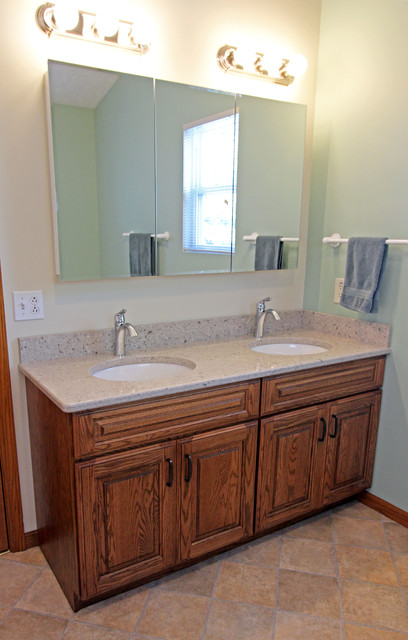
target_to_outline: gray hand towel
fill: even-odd
[[[274,270],[282,268],[282,263],[283,243],[280,236],[258,236],[256,239],[255,256],[254,271],[262,270]]]
[[[155,238],[150,236],[152,234],[138,233],[129,233],[129,249],[130,271],[130,276],[148,276],[155,275]]]
[[[339,303],[346,308],[365,313],[374,313],[378,311],[378,296],[385,269],[386,260],[389,246],[385,244],[386,238],[350,238],[348,244],[346,267],[343,291]]]

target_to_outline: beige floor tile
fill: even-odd
[[[34,579],[38,577],[42,570],[41,568],[6,560],[3,560],[0,564],[0,606],[5,607],[13,606]]]
[[[398,523],[390,522],[384,523],[384,527],[387,533],[390,544],[392,550],[396,552],[408,553],[408,528],[404,527]]]
[[[59,640],[67,624],[66,620],[34,613],[17,609],[13,609],[0,625],[0,634],[1,640]]]
[[[220,573],[217,582],[214,594],[214,597],[218,599],[263,606],[274,607],[276,587],[276,569],[269,567],[261,567],[257,565],[250,565],[237,563],[233,562],[223,561]]]
[[[19,608],[25,609],[42,613],[54,615],[64,618],[69,619],[73,616],[73,612],[54,575],[51,570],[47,568],[41,574],[23,595],[18,603]]]
[[[180,571],[165,577],[157,581],[155,588],[181,592],[211,597],[214,586],[220,560],[216,559],[196,565],[187,569]]]
[[[229,602],[215,600],[211,607],[204,639],[209,640],[271,640],[273,627],[273,610],[266,608]]]
[[[130,640],[131,636],[130,634],[125,632],[81,623],[75,621],[70,623],[69,624],[67,630],[63,637],[63,640]]]
[[[358,580],[397,587],[399,586],[391,555],[388,551],[384,551],[375,549],[369,549],[354,547],[347,547],[337,546],[337,556],[340,578],[352,580]]]
[[[278,597],[278,609],[300,613],[336,619],[340,617],[339,597],[337,580],[331,577],[321,576],[285,570],[281,569],[279,574]]]
[[[146,587],[141,587],[85,608],[79,611],[75,616],[75,620],[79,622],[86,622],[128,632],[133,631],[138,621],[148,597],[150,593],[150,589]]]
[[[150,635],[165,640],[200,640],[204,629],[204,625],[210,602],[209,598],[187,594],[181,594],[154,589],[148,602],[141,619],[137,625],[136,632],[143,635]]]
[[[0,607],[0,621],[2,620],[9,611],[10,609],[7,607]]]
[[[394,560],[401,583],[401,586],[408,588],[408,554],[394,553],[393,556]]]
[[[341,583],[341,591],[343,616],[345,621],[363,625],[369,625],[385,627],[391,630],[408,632],[408,614],[400,590],[393,587],[356,582],[352,582],[344,580]]]
[[[360,503],[357,499],[339,506],[334,509],[333,513],[340,516],[351,517],[362,519],[376,520],[381,521],[382,519],[381,514],[361,502]]]
[[[329,542],[333,542],[332,528],[330,515],[326,514],[321,514],[286,528],[282,530],[282,534],[286,536],[310,539]]]
[[[250,564],[256,564],[264,566],[277,566],[279,558],[279,553],[280,535],[273,534],[273,535],[257,540],[221,555],[221,558],[233,562],[240,562]]]
[[[47,564],[46,560],[39,547],[33,547],[24,551],[13,553],[9,552],[0,556],[0,561],[4,559],[9,560],[15,561],[42,567]]]
[[[280,611],[276,614],[275,640],[343,640],[342,629],[340,621],[329,620],[325,620],[308,616]]]
[[[407,640],[407,635],[404,633],[395,632],[391,631],[347,624],[346,623],[345,630],[346,640]]]
[[[334,515],[333,520],[335,535],[335,539],[337,544],[381,549],[388,550],[387,540],[384,531],[382,521],[374,521],[361,519],[349,518],[344,516]]]
[[[284,569],[290,569],[305,572],[334,576],[336,575],[334,547],[332,544],[323,542],[286,537],[282,540],[282,546],[280,560],[280,567]]]

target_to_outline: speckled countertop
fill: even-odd
[[[278,374],[386,354],[390,352],[387,339],[370,342],[344,336],[336,325],[336,334],[300,327],[268,334],[260,341],[248,335],[235,338],[157,347],[134,351],[121,360],[106,353],[100,353],[78,357],[61,358],[29,362],[20,365],[21,372],[35,384],[65,412],[73,412],[120,404],[141,399],[155,397]],[[146,360],[190,364],[186,371],[176,377],[158,380],[130,382],[109,381],[92,376],[91,372],[106,366],[144,361]],[[293,342],[295,337],[297,342],[309,342],[325,347],[327,351],[313,355],[276,356],[252,351],[250,347],[260,343],[283,342]],[[376,325],[383,328],[387,325]]]

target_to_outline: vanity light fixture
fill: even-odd
[[[300,55],[295,56],[291,59],[278,56],[271,64],[271,68],[264,68],[265,54],[256,52],[243,58],[243,53],[237,47],[230,45],[225,45],[220,47],[217,53],[217,62],[223,71],[237,73],[268,80],[275,83],[287,86],[291,84],[295,78],[303,74],[307,67],[307,61],[305,57]]]
[[[36,20],[39,27],[49,36],[55,34],[128,49],[143,54],[147,53],[150,48],[150,44],[141,44],[135,39],[133,22],[121,20],[108,21],[101,16],[60,4],[45,3],[37,8],[36,15]]]

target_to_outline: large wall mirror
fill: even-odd
[[[293,268],[297,267],[306,117],[306,106],[229,93],[120,73],[49,61],[48,72],[51,160],[58,272],[62,281],[87,279],[229,272]]]

